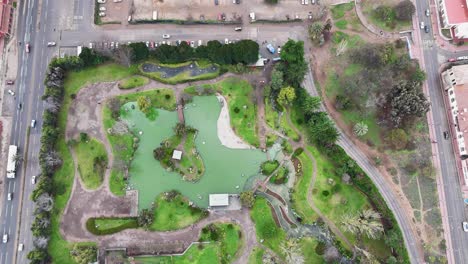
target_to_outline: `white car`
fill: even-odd
[[[167,44],[168,45],[172,45],[171,41],[167,41],[166,45]]]
[[[198,42],[198,46],[201,46],[203,44],[202,40],[199,40]]]
[[[36,177],[34,174],[31,179],[31,183],[34,184],[36,183]]]
[[[425,24],[423,23],[425,22],[420,22],[420,28],[423,29],[424,29]]]
[[[171,36],[168,34],[164,34],[162,35],[163,39],[169,39]]]
[[[106,15],[106,13],[104,12],[99,12],[99,17],[105,17]]]
[[[119,47],[119,42],[116,42],[115,44],[115,48],[118,49]]]
[[[102,6],[100,8],[99,6],[99,11],[106,11],[106,7]]]
[[[47,45],[49,47],[51,47],[56,46],[56,42],[48,42]]]
[[[106,3],[106,0],[98,0],[96,1],[100,4],[102,4]]]
[[[149,41],[145,41],[147,42],[145,43],[148,48],[149,48]]]
[[[277,51],[279,55],[281,52],[281,47],[278,47]]]
[[[10,193],[8,193],[7,198],[8,201],[11,201],[13,197],[13,195],[10,191]]]
[[[110,48],[113,49],[115,48],[115,42],[111,42]]]
[[[118,3],[123,1],[122,0],[113,0],[114,3]]]
[[[464,232],[468,232],[468,222],[463,222],[462,225]]]
[[[15,92],[14,92],[10,89],[9,88],[8,93],[13,96],[15,95]]]
[[[193,49],[195,46],[195,42],[194,41],[190,41],[190,45]]]
[[[34,128],[35,128],[36,122],[37,121],[33,119],[31,122],[31,127]]]
[[[227,37],[224,41],[225,44],[228,44],[229,42],[228,38]]]
[[[8,241],[8,235],[6,234],[4,234],[2,240],[3,243],[7,243]]]
[[[90,48],[88,49],[93,49],[94,44],[91,42],[90,42],[88,47]]]
[[[24,244],[20,243],[18,246],[18,251],[23,251],[24,247]]]

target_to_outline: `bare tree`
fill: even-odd
[[[59,101],[52,97],[47,97],[45,101],[45,108],[51,112],[53,113],[57,113],[60,109],[61,104],[60,103]]]
[[[131,65],[133,54],[133,49],[126,45],[121,45],[120,47],[113,52],[112,57],[121,64],[127,67],[128,67]]]
[[[283,242],[280,246],[280,248],[285,255],[286,257],[286,262],[292,264],[301,264],[305,263],[305,260],[302,254],[302,251],[300,246],[297,240],[295,239],[288,239]]]
[[[54,168],[61,166],[63,161],[62,160],[58,153],[56,151],[52,151],[48,153],[47,153],[44,158],[44,161],[47,166]]]
[[[46,249],[48,245],[49,238],[41,236],[37,236],[39,237],[33,237],[33,243],[36,248],[42,249]]]
[[[39,210],[50,212],[53,208],[53,198],[47,193],[43,193],[38,197],[36,201],[36,205]]]
[[[35,220],[38,226],[39,227],[44,229],[50,226],[50,219],[45,217],[41,217],[43,218],[36,218],[36,220]]]

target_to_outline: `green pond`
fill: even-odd
[[[217,120],[222,107],[215,96],[205,96],[203,97],[194,97],[193,102],[185,107],[185,123],[199,130],[195,143],[197,148],[203,159],[206,169],[205,173],[197,183],[185,182],[178,173],[166,171],[153,156],[153,150],[165,139],[174,134],[172,129],[178,122],[177,113],[157,109],[157,120],[151,121],[136,107],[132,110],[130,105],[135,103],[129,103],[123,107],[129,110],[124,116],[136,133],[143,132],[140,136],[140,142],[130,169],[130,185],[139,192],[139,209],[149,207],[157,195],[165,191],[176,189],[200,207],[208,207],[208,194],[221,193],[238,193],[242,191],[245,183],[248,178],[259,173],[259,166],[266,158],[266,154],[258,150],[230,149],[222,145],[217,135]]]

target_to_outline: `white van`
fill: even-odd
[[[4,234],[2,240],[3,243],[7,243],[8,241],[8,235],[6,234]]]

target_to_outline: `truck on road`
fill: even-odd
[[[7,164],[7,178],[15,178],[16,168],[16,157],[18,148],[14,145],[10,145],[9,148]]]

